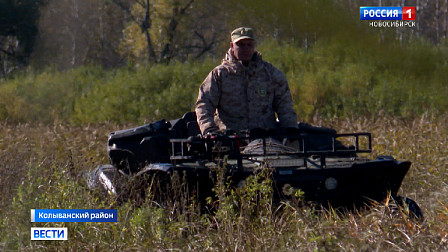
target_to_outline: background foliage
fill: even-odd
[[[134,0],[66,0],[57,2],[49,1],[40,8],[39,30],[41,35],[36,38],[37,44],[23,71],[17,71],[10,57],[3,59],[3,77],[0,81],[0,120],[20,122],[67,120],[73,123],[116,122],[144,122],[163,118],[172,119],[193,108],[198,87],[209,71],[220,61],[227,49],[230,30],[241,25],[254,27],[259,38],[258,49],[266,59],[285,72],[292,90],[295,108],[301,120],[307,120],[316,114],[328,117],[344,117],[348,115],[361,115],[370,116],[375,114],[414,117],[426,112],[443,115],[448,107],[446,99],[448,70],[446,32],[447,1],[405,1],[408,6],[417,5],[417,28],[374,28],[364,21],[359,20],[359,6],[374,5],[368,1],[289,1],[228,1],[224,2],[195,0],[152,1]],[[0,45],[8,46],[12,38],[21,41],[18,36],[7,35]],[[381,1],[381,5],[401,5],[401,1]]]
[[[0,250],[88,250],[191,250],[195,251],[238,250],[377,251],[440,251],[446,249],[448,236],[448,205],[446,180],[448,85],[447,0],[364,0],[342,1],[307,0],[254,1],[176,0],[71,0],[21,1],[7,0],[0,3],[0,187]],[[149,203],[137,208],[130,202],[119,207],[110,199],[102,199],[87,191],[80,174],[96,165],[108,163],[105,146],[109,132],[161,119],[175,119],[193,108],[199,86],[210,70],[219,63],[228,47],[230,30],[240,26],[253,26],[258,36],[258,49],[266,59],[282,70],[288,78],[299,120],[335,128],[341,132],[372,131],[375,139],[373,156],[392,155],[401,160],[410,160],[413,165],[402,186],[402,193],[415,199],[424,209],[426,222],[416,223],[400,213],[396,215],[380,204],[370,211],[340,215],[330,211],[319,212],[286,204],[280,209],[273,209],[266,196],[261,209],[251,204],[255,189],[268,190],[266,186],[254,183],[246,190],[229,195],[224,186],[216,189],[224,196],[214,217],[199,214],[194,205],[181,203],[184,213],[178,212],[179,202],[161,207]],[[120,223],[65,223],[71,235],[69,242],[30,242],[29,208],[107,208],[118,207]],[[359,19],[359,6],[417,6],[416,28],[374,28]]]
[[[68,0],[22,1],[6,0],[2,2],[0,34],[0,76],[6,76],[21,70],[41,70],[49,66],[62,70],[72,69],[87,64],[98,64],[108,68],[126,65],[129,60],[139,64],[153,64],[157,62],[168,62],[174,59],[183,62],[189,60],[210,57],[220,58],[228,43],[230,31],[239,26],[251,26],[255,28],[261,40],[265,38],[274,38],[284,42],[294,42],[299,46],[307,49],[324,40],[339,41],[342,46],[346,42],[351,46],[356,43],[359,49],[366,49],[377,42],[386,47],[395,42],[404,45],[423,38],[434,45],[444,44],[447,36],[447,18],[448,2],[444,0],[388,0],[376,1],[370,0],[334,1],[315,0],[303,1],[283,0],[274,2],[265,0],[258,1],[174,0],[167,1],[149,0]],[[369,28],[368,22],[359,21],[359,6],[416,6],[416,28]],[[374,47],[377,52],[381,51],[381,47]],[[401,54],[393,56],[401,59]]]
[[[417,41],[405,46],[392,45],[384,46],[372,42],[371,47],[361,50],[352,40],[342,45],[338,42],[323,40],[308,50],[291,42],[287,43],[273,39],[264,41],[257,46],[264,58],[283,70],[289,82],[294,101],[294,105],[300,120],[306,121],[316,114],[329,118],[336,117],[356,116],[389,115],[413,118],[427,112],[437,115],[444,114],[448,107],[448,87],[445,82],[448,78],[447,50],[443,45],[435,46],[423,41]],[[15,122],[23,122],[65,120],[78,124],[101,122],[150,122],[161,118],[174,119],[193,109],[199,86],[210,70],[220,62],[216,59],[184,62],[174,61],[168,65],[162,64],[137,67],[133,65],[114,69],[106,69],[93,65],[89,65],[63,72],[50,68],[30,74],[15,75],[0,81],[0,119]],[[386,55],[402,55],[400,59]],[[354,45],[346,46],[349,42]]]

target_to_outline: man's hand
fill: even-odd
[[[212,152],[219,153],[227,153],[232,150],[232,149],[234,145],[231,139],[235,137],[236,135],[235,131],[234,131],[230,129],[224,131],[216,130],[218,129],[211,130],[207,129],[205,134],[203,136],[208,139],[210,139],[212,144],[211,147]]]
[[[205,136],[208,135],[214,134],[218,134],[219,132],[218,128],[214,127],[210,127],[205,130],[203,135]]]

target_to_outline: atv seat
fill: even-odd
[[[188,136],[196,136],[200,134],[201,134],[200,128],[199,127],[197,121],[191,121],[187,123],[187,130]]]
[[[195,136],[201,133],[199,127],[197,123],[196,116],[195,112],[186,112],[183,117],[174,121],[172,121],[172,131],[174,131],[174,133],[175,137],[180,138],[187,138],[190,136]]]

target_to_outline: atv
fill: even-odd
[[[304,123],[298,123],[298,128],[278,128],[274,130],[267,130],[258,128],[237,132],[230,130],[213,134],[201,135],[194,112],[188,112],[181,118],[171,121],[161,120],[135,128],[113,132],[109,136],[107,147],[110,164],[99,166],[85,175],[89,189],[97,189],[123,200],[133,194],[138,194],[138,197],[145,197],[145,189],[157,182],[159,194],[163,194],[171,178],[176,174],[181,176],[186,180],[189,190],[196,195],[201,204],[206,204],[206,198],[215,196],[213,190],[215,185],[214,174],[219,166],[223,169],[232,186],[240,187],[248,177],[257,173],[267,167],[271,171],[274,201],[279,201],[291,199],[291,190],[304,192],[304,201],[316,203],[324,207],[350,207],[386,201],[392,198],[398,206],[405,207],[417,218],[423,218],[423,213],[415,201],[397,195],[403,180],[411,165],[410,161],[399,161],[390,156],[380,156],[373,160],[359,156],[360,154],[372,152],[372,134],[367,132],[338,134],[334,129],[314,126]],[[124,181],[132,181],[137,184],[138,191],[129,189],[129,184]]]

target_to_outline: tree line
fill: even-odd
[[[273,1],[263,0],[250,0],[242,2],[234,0],[224,1],[208,0],[21,0],[2,0],[0,4],[0,76],[6,76],[21,69],[41,69],[48,66],[53,66],[60,70],[66,70],[93,63],[108,67],[114,67],[132,64],[165,64],[174,60],[182,62],[208,57],[221,57],[228,46],[230,31],[239,26],[251,26],[255,28],[258,35],[263,38],[274,38],[280,41],[292,42],[305,48],[311,47],[320,40],[330,40],[349,37],[356,39],[361,35],[375,33],[383,44],[398,40],[401,44],[423,39],[437,45],[446,41],[448,0],[360,0],[340,1],[308,0],[304,1],[286,0]],[[359,20],[359,6],[416,6],[416,28],[369,28],[367,23]]]

